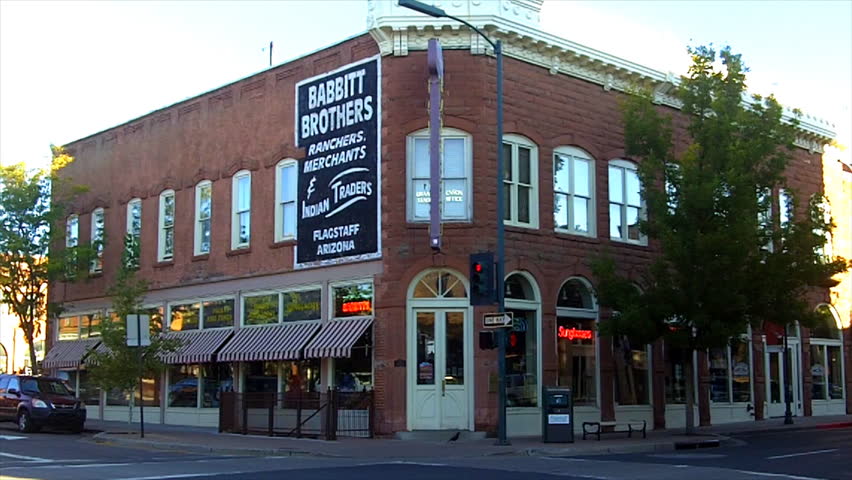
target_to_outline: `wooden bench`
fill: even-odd
[[[592,434],[596,434],[599,442],[601,433],[628,433],[628,437],[632,439],[632,433],[641,431],[643,438],[647,438],[646,433],[646,420],[628,420],[626,421],[601,421],[583,422],[583,440],[585,440],[587,435]],[[612,430],[603,431],[603,428],[612,427]]]

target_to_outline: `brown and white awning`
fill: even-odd
[[[372,323],[373,318],[359,318],[357,319],[335,320],[325,324],[320,332],[305,349],[305,358],[312,358],[333,357],[338,358],[351,356],[351,349],[365,331],[369,328]]]
[[[171,332],[164,334],[167,339],[179,339],[181,343],[180,347],[176,351],[165,354],[161,357],[164,363],[173,364],[210,363],[214,361],[214,356],[221,346],[230,338],[235,330],[229,328],[225,329],[197,330],[175,332]]]
[[[302,322],[277,325],[255,326],[244,327],[238,330],[234,336],[222,349],[218,355],[218,360],[222,362],[237,361],[259,361],[290,360],[299,358],[302,350],[320,328],[320,322]]]
[[[57,341],[46,355],[42,363],[43,368],[51,369],[78,368],[91,350],[95,349],[101,340],[93,337],[92,339],[87,339],[67,341]]]

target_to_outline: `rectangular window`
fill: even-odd
[[[75,340],[79,338],[80,332],[80,317],[64,317],[58,319],[58,340]]]
[[[71,248],[78,246],[79,238],[79,220],[77,215],[73,215],[68,217],[66,225],[66,247]]]
[[[287,322],[307,320],[319,320],[321,316],[320,308],[321,294],[320,288],[315,290],[297,291],[290,291],[282,293],[282,312],[283,321]],[[364,305],[360,305],[358,308],[364,307]]]
[[[226,299],[224,300],[208,301],[203,303],[202,313],[203,317],[202,328],[232,327],[234,323],[234,299]]]
[[[320,359],[315,358],[298,361],[285,361],[281,363],[282,371],[282,379],[284,392],[317,392],[320,381]]]
[[[686,400],[686,386],[687,376],[685,358],[688,353],[683,350],[664,345],[665,385],[665,397],[666,404],[684,404]]]
[[[780,214],[780,225],[783,227],[787,225],[793,218],[793,209],[792,198],[789,192],[784,189],[780,189],[778,198]]]
[[[106,397],[106,406],[128,406],[130,403],[130,398],[129,393],[120,389],[113,389],[108,391]]]
[[[759,205],[758,218],[758,224],[767,240],[766,244],[763,248],[769,252],[773,252],[773,242],[771,237],[773,221],[773,211],[771,190],[765,189],[758,192],[757,199]]]
[[[618,405],[646,405],[650,403],[649,385],[650,375],[650,365],[647,345],[643,345],[626,337],[622,336],[614,339],[613,357],[615,370],[615,400]]]
[[[514,317],[514,323],[512,328],[508,333],[508,344],[506,348],[507,396],[507,407],[534,407],[538,406],[537,357],[537,334],[536,315],[534,311],[518,310],[512,310]]]
[[[167,399],[167,406],[170,407],[198,408],[198,389],[199,365],[182,365],[173,365],[168,369],[169,389]]]
[[[243,364],[245,393],[274,393],[278,392],[278,362],[266,361],[259,362],[248,362]]]
[[[372,283],[363,283],[361,284],[333,287],[334,313],[335,318],[349,317],[368,316],[372,315],[373,311],[373,287]]]
[[[736,339],[732,341],[731,350],[732,380],[732,392],[733,402],[751,402],[750,369],[751,371],[750,350],[750,343],[744,339]]]
[[[826,345],[812,345],[810,346],[811,352],[811,364],[812,388],[812,398],[815,400],[827,400],[827,395],[826,391],[827,387],[827,369],[825,363],[826,349]]]
[[[170,329],[173,331],[178,331],[195,330],[199,328],[199,321],[201,305],[198,303],[192,303],[190,304],[172,305],[170,309]]]
[[[88,338],[100,336],[100,324],[102,320],[102,315],[99,313],[95,313],[91,314],[87,314],[80,317],[82,321],[81,324],[81,329],[80,338]]]
[[[159,234],[158,253],[158,261],[167,261],[173,259],[174,249],[175,202],[175,193],[172,191],[165,191],[160,196]]]
[[[276,170],[276,193],[275,230],[275,241],[280,241],[294,239],[296,235],[296,216],[297,209],[296,205],[297,179],[297,163],[294,161],[287,161],[279,164]]]
[[[100,405],[100,390],[94,383],[90,377],[88,370],[79,370],[79,385],[77,393],[77,397],[81,399],[86,405]]]
[[[589,220],[594,217],[592,211],[593,203],[591,198],[592,186],[592,180],[591,176],[592,164],[591,160],[578,155],[556,153],[554,163],[554,223],[557,230],[584,235],[590,235],[592,226]]]
[[[222,392],[232,392],[234,388],[233,381],[233,365],[228,363],[201,364],[202,386],[201,398],[202,404],[202,408],[219,408]]]
[[[596,376],[595,333],[594,320],[557,317],[557,331],[558,385],[571,387],[575,405],[596,405]]]
[[[155,378],[142,378],[142,391],[141,400],[146,407],[159,407],[160,403],[160,379],[159,376]],[[140,393],[138,389],[134,393],[134,405],[140,405]]]
[[[729,387],[728,347],[722,348],[710,349],[708,355],[710,379],[710,398],[711,402],[724,403],[730,402]]]
[[[212,204],[212,183],[206,181],[200,183],[196,188],[195,236],[194,249],[195,255],[209,254],[211,246],[211,226]]]
[[[369,327],[364,333],[358,341],[353,345],[350,357],[334,359],[335,385],[343,392],[357,392],[373,389],[373,342],[372,327]]]
[[[639,223],[644,215],[644,203],[641,197],[641,187],[637,171],[633,165],[620,160],[612,162],[608,168],[610,232],[611,238],[636,243],[645,243],[646,240],[639,230]]]
[[[445,134],[442,138],[441,156],[441,175],[440,182],[443,195],[440,199],[441,219],[449,221],[462,221],[471,219],[471,170],[469,137],[461,134]],[[410,182],[409,195],[409,217],[411,221],[424,222],[430,219],[431,194],[430,177],[431,167],[429,138],[425,136],[410,137],[409,146],[409,178]]]
[[[841,355],[840,346],[827,346],[827,375],[829,399],[843,399],[842,356]]]
[[[250,243],[250,226],[251,192],[251,177],[249,172],[241,172],[234,176],[233,185],[233,207],[232,230],[232,249],[247,248]]]
[[[103,263],[104,241],[104,230],[105,226],[104,211],[101,207],[92,211],[91,226],[91,245],[94,252],[94,257],[91,262],[90,267],[90,273],[98,273],[102,272]]]
[[[141,224],[142,204],[141,199],[137,198],[129,201],[127,206],[126,227],[126,236],[124,240],[125,255],[124,256],[128,267],[132,269],[139,269],[139,248],[141,237]]]
[[[536,193],[537,171],[537,155],[535,147],[530,144],[515,142],[504,142],[503,147],[504,167],[503,171],[505,203],[504,208],[504,219],[507,224],[528,227],[537,227],[537,197]]]
[[[278,323],[279,319],[279,294],[274,294],[244,297],[244,308],[243,325],[261,325]]]

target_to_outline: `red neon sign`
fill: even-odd
[[[567,328],[559,326],[558,329],[558,338],[565,338],[569,340],[581,339],[582,340],[588,340],[592,339],[593,335],[593,330],[584,330],[573,328]]]
[[[344,313],[352,313],[365,311],[369,311],[371,308],[371,301],[353,301],[343,303],[341,307]]]

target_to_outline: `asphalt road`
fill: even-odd
[[[718,448],[640,455],[607,455],[579,458],[560,458],[505,456],[473,458],[370,461],[354,458],[284,457],[255,457],[211,455],[156,449],[126,448],[92,442],[91,434],[45,433],[20,435],[10,426],[0,425],[0,480],[171,480],[189,479],[208,480],[270,480],[274,479],[335,480],[387,479],[544,480],[645,480],[767,480],[852,479],[852,429],[764,433],[738,436],[734,444]]]

